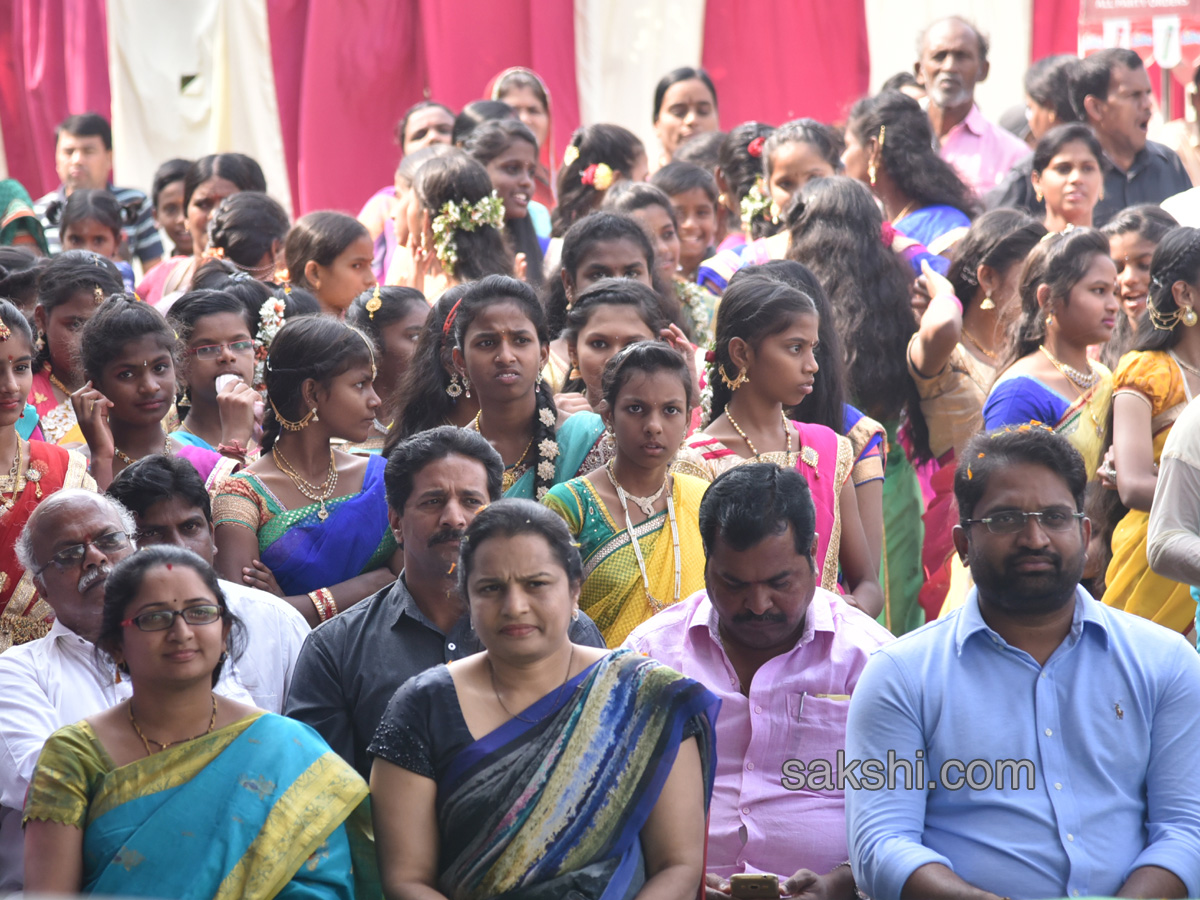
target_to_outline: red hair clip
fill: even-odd
[[[443,326],[443,336],[445,337],[449,334],[455,320],[458,308],[462,301],[461,297],[453,306],[448,314]]]
[[[747,151],[750,156],[756,158],[761,158],[765,142],[765,138],[760,136],[753,139],[747,146]]]

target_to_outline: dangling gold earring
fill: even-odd
[[[876,167],[874,163],[869,163],[867,170],[869,183],[872,187],[876,185]]]
[[[462,395],[463,390],[459,382],[459,377],[457,373],[452,373],[450,381],[445,390],[447,395],[454,399]]]
[[[718,373],[723,383],[731,392],[735,392],[745,383],[749,382],[748,372],[744,367],[740,368],[735,379],[730,379],[725,372],[723,364],[718,367]]]
[[[1192,327],[1196,325],[1199,317],[1194,309],[1190,307],[1185,307],[1179,318],[1180,318],[1185,327]]]
[[[995,305],[990,295],[987,295],[980,304],[980,308],[983,310],[991,310],[995,309]]]
[[[581,373],[577,365],[573,363],[568,375],[568,380],[575,380],[581,378]]]
[[[1035,197],[1038,203],[1043,202],[1043,195],[1041,189],[1035,189]]]

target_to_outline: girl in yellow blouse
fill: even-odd
[[[1135,349],[1123,356],[1114,374],[1114,453],[1115,483],[1122,502],[1129,510],[1113,532],[1111,561],[1107,571],[1104,603],[1150,619],[1185,634],[1193,627],[1195,604],[1186,585],[1169,580],[1151,571],[1147,559],[1147,525],[1156,483],[1159,458],[1172,425],[1187,403],[1200,391],[1200,329],[1196,328],[1200,303],[1200,229],[1180,227],[1169,232],[1154,252],[1151,264],[1151,283],[1146,312],[1138,325]]]

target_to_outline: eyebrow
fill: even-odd
[[[477,339],[481,337],[497,337],[505,334],[509,334],[527,336],[534,333],[531,329],[520,327],[521,328],[498,330],[482,330],[475,333],[474,337]]]
[[[115,365],[115,369],[142,368],[144,360],[135,362],[120,362]],[[164,352],[157,356],[152,358],[150,362],[156,364],[165,361],[170,361],[171,357],[169,353]]]

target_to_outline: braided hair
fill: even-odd
[[[509,276],[492,275],[472,284],[463,296],[449,321],[449,337],[454,347],[463,353],[469,328],[478,315],[490,306],[502,303],[516,304],[533,326],[540,346],[548,346],[550,341],[545,312],[535,292],[525,283]],[[534,422],[533,443],[536,453],[534,466],[535,484],[535,497],[540,500],[555,483],[554,462],[558,452],[556,437],[557,410],[549,386],[543,382],[539,374],[534,386],[536,406]]]
[[[762,145],[776,129],[772,126],[750,120],[737,126],[724,137],[718,156],[719,183],[723,183],[727,201],[732,203],[731,216],[737,218],[740,224],[737,230],[749,230],[752,239],[769,236],[777,230],[768,216],[758,216],[751,222],[741,221],[739,212],[742,200],[751,192],[762,177],[763,172]],[[752,144],[758,149],[757,155],[751,151]],[[762,143],[754,144],[759,137],[763,139]]]
[[[1151,262],[1151,280],[1147,307],[1140,317],[1133,349],[1139,351],[1165,351],[1177,345],[1182,337],[1182,329],[1177,321],[1169,328],[1156,327],[1150,317],[1151,309],[1158,316],[1174,318],[1181,310],[1174,297],[1173,287],[1176,282],[1182,281],[1195,285],[1200,278],[1200,228],[1181,226],[1167,233],[1155,249]]]

